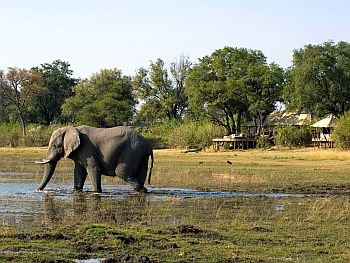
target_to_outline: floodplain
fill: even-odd
[[[103,177],[103,194],[93,194],[88,180],[84,193],[77,194],[72,191],[73,179],[73,162],[62,158],[45,192],[35,192],[45,168],[33,162],[45,158],[46,148],[0,148],[0,262],[350,262],[350,152],[331,149],[317,149],[311,148],[185,153],[180,150],[156,150],[152,183],[147,194],[137,194],[120,179]]]

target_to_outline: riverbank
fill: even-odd
[[[44,168],[33,161],[45,158],[46,148],[0,148],[0,163],[1,185],[13,187],[2,192],[0,206],[0,262],[72,262],[78,259],[109,258],[111,262],[320,262],[348,262],[350,258],[349,252],[350,205],[349,190],[350,152],[330,149],[262,150],[185,153],[180,150],[156,150],[154,170],[149,194],[136,194],[121,179],[104,177],[102,186],[105,191],[102,195],[91,194],[89,183],[83,194],[74,194],[71,190],[73,183],[73,162],[62,158],[46,193],[34,193],[35,185],[39,184]],[[268,195],[277,193],[290,195]],[[28,186],[28,192],[22,185]]]

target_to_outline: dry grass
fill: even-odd
[[[155,151],[155,169],[153,180],[155,184],[181,187],[187,187],[252,192],[273,192],[320,193],[330,193],[334,192],[349,193],[350,152],[341,150],[305,148],[306,149],[264,151],[260,150],[216,152],[185,153],[179,150],[163,150]]]
[[[272,192],[338,194],[350,194],[349,172],[350,168],[350,151],[327,149],[304,148],[291,150],[281,149],[267,151],[261,150],[214,152],[185,153],[181,150],[154,150],[155,160],[154,169],[152,177],[152,186],[169,187],[191,188],[205,190],[218,190],[239,191],[255,193],[264,192]],[[46,147],[22,148],[0,148],[1,163],[0,172],[17,171],[32,174],[39,182],[45,166],[37,165],[33,162],[46,157]],[[59,163],[53,180],[73,180],[73,162],[63,158]],[[123,183],[120,179],[103,177],[103,183]]]
[[[346,151],[315,149],[299,149],[293,150],[214,152],[185,153],[179,150],[156,150],[153,186],[176,187],[210,190],[214,189],[255,193],[272,192],[304,193],[309,194],[302,198],[233,197],[207,198],[183,198],[175,196],[168,199],[151,201],[144,195],[133,195],[121,199],[105,198],[84,198],[84,195],[76,196],[70,202],[52,198],[38,202],[47,209],[44,215],[36,215],[36,228],[32,231],[23,231],[2,226],[0,240],[0,262],[52,262],[49,260],[105,257],[112,253],[122,255],[146,255],[157,262],[340,262],[349,262],[350,201],[348,197],[350,186],[350,152]],[[0,148],[0,171],[25,171],[35,175],[43,173],[43,167],[35,165],[33,161],[45,157],[46,148]],[[73,181],[73,163],[69,160],[61,160],[55,177]],[[104,183],[122,183],[121,179],[105,178]],[[198,234],[179,230],[179,229],[199,230]],[[43,222],[48,227],[43,230]],[[56,233],[63,234],[63,238]]]

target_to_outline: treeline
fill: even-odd
[[[242,48],[224,47],[194,62],[189,61],[188,57],[181,56],[168,66],[159,58],[152,62],[145,68],[141,68],[132,76],[126,76],[118,69],[103,69],[86,79],[75,79],[68,62],[58,60],[27,69],[13,67],[0,71],[0,123],[21,123],[23,137],[27,141],[28,133],[27,125],[31,123],[46,125],[86,124],[99,127],[108,127],[120,125],[130,125],[147,128],[171,123],[196,122],[216,125],[222,127],[224,134],[241,133],[243,124],[252,121],[261,127],[268,115],[280,105],[284,105],[289,110],[312,113],[319,116],[331,113],[340,117],[350,110],[350,44],[342,41],[337,43],[330,41],[317,45],[308,45],[293,51],[292,67],[285,69],[274,63],[267,63],[267,58],[261,51]]]

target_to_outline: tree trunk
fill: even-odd
[[[26,122],[22,114],[20,114],[20,118],[22,126],[22,132],[24,143],[25,146],[26,144],[26,131],[27,127],[26,126]]]
[[[241,121],[242,115],[239,111],[237,118],[237,133],[241,133]]]

